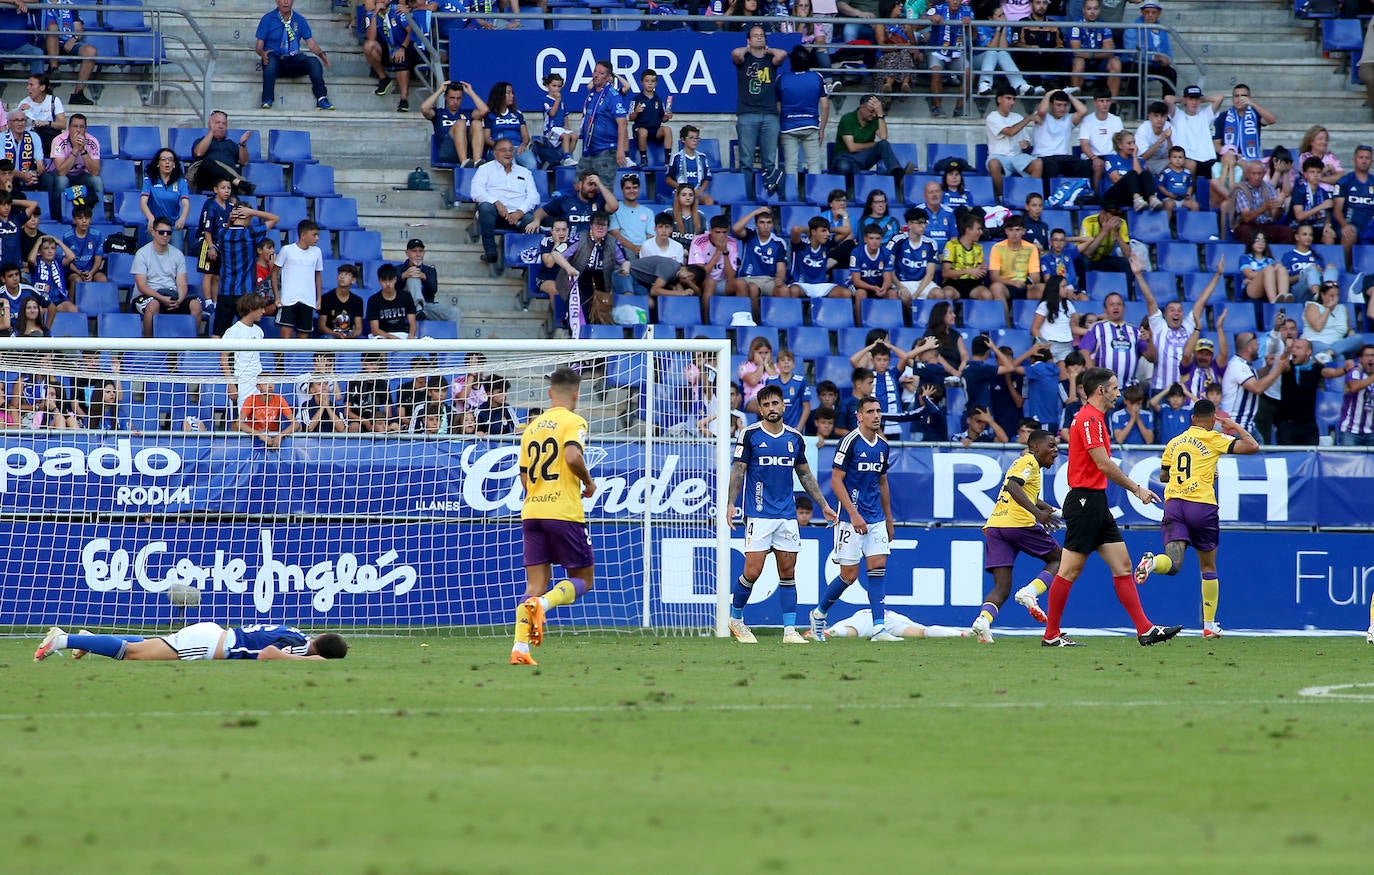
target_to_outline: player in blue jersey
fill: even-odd
[[[732,585],[729,630],[740,643],[753,644],[757,641],[742,616],[753,586],[762,572],[767,555],[772,552],[775,556],[783,623],[783,643],[798,644],[807,643],[795,628],[797,596],[794,576],[797,556],[801,546],[793,488],[794,471],[804,490],[830,523],[839,518],[823,495],[805,457],[803,435],[782,423],[783,399],[780,388],[766,384],[756,396],[759,420],[741,431],[735,446],[728,490],[728,517],[732,530],[735,525],[736,502],[744,489],[745,559],[743,572]]]
[[[927,211],[921,208],[909,208],[904,215],[907,225],[907,234],[893,239],[889,245],[894,257],[894,288],[902,301],[904,309],[909,311],[911,300],[941,299],[945,296],[942,288],[935,278],[939,262],[937,245],[934,239],[926,235],[929,217]]]
[[[335,632],[312,637],[293,627],[282,625],[260,624],[226,628],[210,621],[190,625],[167,636],[148,638],[136,635],[93,635],[84,631],[78,634],[69,634],[57,627],[51,628],[34,654],[34,661],[42,661],[60,650],[70,650],[73,659],[79,659],[90,653],[118,660],[158,661],[228,659],[252,660],[311,659],[336,659],[345,657],[348,650],[347,642]]]
[[[862,324],[861,304],[868,297],[879,298],[894,297],[894,272],[895,260],[891,251],[883,245],[883,232],[877,225],[869,224],[864,227],[862,244],[854,249],[850,259],[850,286],[853,291],[856,324]]]
[[[817,607],[810,614],[810,630],[816,641],[825,641],[826,614],[848,587],[857,582],[860,558],[865,558],[867,571],[866,587],[875,630],[870,640],[878,643],[903,640],[885,629],[885,568],[895,532],[887,476],[890,465],[890,447],[881,432],[882,406],[878,399],[870,395],[859,401],[858,427],[843,438],[834,455],[831,483],[833,492],[849,518],[836,526],[833,555],[840,567],[840,576],[828,586]]]
[[[735,278],[728,280],[726,286],[727,294],[750,298],[754,319],[760,319],[759,300],[761,295],[777,297],[791,297],[795,294],[787,283],[788,247],[781,237],[774,233],[774,218],[770,206],[761,206],[742,216],[732,225],[732,232],[741,242],[741,263]],[[752,219],[755,227],[752,231],[748,226]]]
[[[1354,152],[1354,169],[1339,180],[1336,190],[1334,213],[1342,244],[1348,260],[1356,243],[1369,243],[1368,230],[1371,222],[1374,218],[1374,176],[1369,173],[1374,162],[1374,151],[1369,146],[1361,145]]]
[[[816,216],[809,219],[805,241],[801,239],[800,226],[793,229],[792,289],[793,297],[819,298],[824,297],[850,297],[852,293],[847,287],[836,285],[831,279],[831,271],[837,264],[831,240],[831,226],[825,216]]]

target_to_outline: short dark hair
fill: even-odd
[[[173,223],[169,218],[163,217],[159,217],[154,220],[153,225],[154,229],[155,229],[161,226],[165,226],[169,229],[173,227]]]
[[[317,231],[320,229],[318,224],[312,220],[306,219],[299,222],[296,229],[298,238],[308,232],[313,231]]]
[[[870,403],[877,404],[881,407],[881,403],[878,398],[871,394],[868,394],[859,399],[856,410],[862,412]]]
[[[1054,439],[1054,435],[1043,429],[1037,428],[1027,437],[1027,447],[1033,447],[1042,445]]]
[[[672,213],[668,211],[656,213],[654,221],[655,227],[667,225],[666,226],[672,227],[676,224]]]
[[[832,392],[836,394],[839,394],[838,386],[831,380],[822,380],[817,385],[816,389],[817,395],[824,392]]]
[[[336,272],[346,272],[353,276],[355,280],[359,277],[359,269],[354,263],[346,262],[339,265]]]
[[[1019,420],[1017,428],[1018,432],[1022,428],[1029,428],[1033,431],[1039,428],[1040,425],[1038,420],[1032,417],[1024,417]]]
[[[864,380],[869,380],[874,378],[874,373],[871,369],[863,367],[858,367],[853,370],[851,374],[851,383],[856,384]]]
[[[1044,197],[1042,193],[1031,191],[1026,197],[1025,201],[1027,205],[1033,200],[1038,200],[1043,201]]]
[[[815,66],[815,56],[813,50],[807,46],[798,43],[789,54],[789,59],[791,70],[797,73],[807,72]]]
[[[325,633],[312,639],[315,654],[327,659],[340,659],[346,657],[348,650],[348,644],[342,636],[336,633]]]
[[[710,218],[708,226],[710,230],[724,229],[728,231],[730,227],[730,220],[724,215],[719,214]]]
[[[93,211],[91,206],[84,204],[73,208],[72,213],[73,219],[81,217],[89,218],[93,217]]]
[[[869,348],[870,356],[875,357],[881,355],[890,357],[891,353],[887,346],[876,343]]]
[[[1215,415],[1216,411],[1216,405],[1212,402],[1204,398],[1195,402],[1192,411],[1193,420],[1204,419]]]
[[[985,355],[991,351],[993,347],[991,340],[984,335],[978,335],[973,340],[971,347],[971,351],[972,355],[977,356]]]
[[[998,87],[994,95],[997,99],[1005,95],[1016,96],[1016,91],[1009,86],[1011,85],[1003,85]]]
[[[1019,215],[1012,215],[1007,218],[1003,224],[1004,229],[1017,228],[1025,229],[1025,220],[1023,216]]]
[[[904,220],[909,223],[915,222],[928,223],[929,219],[929,215],[925,209],[918,207],[911,207],[904,212]]]
[[[1166,393],[1166,397],[1185,396],[1186,392],[1180,383],[1174,382],[1168,389]]]
[[[1315,169],[1320,170],[1324,167],[1322,159],[1315,156],[1310,156],[1302,162],[1301,170],[1305,172],[1310,169]]]
[[[1104,86],[1099,86],[1093,90],[1093,99],[1095,100],[1105,98],[1112,98],[1113,96],[1110,91]]]
[[[1080,378],[1085,395],[1091,397],[1099,387],[1106,385],[1116,376],[1111,369],[1103,367],[1092,367],[1083,372]]]
[[[1366,351],[1374,350],[1374,344],[1365,344],[1360,348],[1359,353],[1360,357],[1364,355]]]
[[[760,405],[766,399],[775,397],[780,401],[784,401],[782,390],[780,386],[775,384],[769,384],[760,389],[756,396],[756,400]]]
[[[567,366],[561,366],[553,371],[549,376],[549,383],[551,388],[556,391],[565,392],[580,387],[582,379],[580,373]]]
[[[1147,115],[1155,114],[1160,115],[1168,115],[1168,105],[1162,101],[1151,101],[1147,107]]]
[[[1139,384],[1133,384],[1124,390],[1123,395],[1124,402],[1143,402],[1146,394]]]
[[[398,277],[398,273],[394,265],[390,264],[381,264],[376,271],[377,278],[380,282],[395,281]]]
[[[797,494],[795,497],[795,504],[798,511],[804,510],[813,511],[814,513],[814,504],[809,497],[803,494]]]
[[[609,225],[610,221],[610,214],[603,210],[596,210],[591,215],[589,225]]]
[[[1063,359],[1065,366],[1081,366],[1086,365],[1086,360],[1080,350],[1073,350]]]
[[[836,418],[836,411],[830,407],[819,407],[812,416],[812,420],[827,420],[834,421]]]
[[[881,237],[883,234],[882,228],[876,224],[870,223],[864,226],[862,230],[862,236],[866,237],[872,234],[876,234]]]
[[[829,229],[829,222],[823,216],[814,216],[807,223],[808,232],[818,230],[824,228]]]
[[[257,310],[265,310],[267,305],[262,296],[257,294],[246,294],[239,297],[236,306],[236,313],[241,318]],[[3,268],[0,268],[0,275],[3,275]]]
[[[848,200],[847,192],[843,189],[833,189],[827,194],[826,201],[827,204],[837,199]]]

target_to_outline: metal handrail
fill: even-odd
[[[118,37],[147,36],[153,39],[154,52],[161,56],[150,57],[123,55],[111,62],[97,59],[98,66],[109,67],[121,65],[132,68],[146,63],[149,67],[146,90],[140,87],[140,95],[146,103],[161,103],[166,91],[175,91],[183,96],[192,110],[206,122],[213,107],[213,85],[218,57],[215,47],[199,24],[185,10],[164,6],[145,6],[140,8],[144,15],[148,30],[101,30],[100,34]],[[27,56],[6,55],[8,61],[44,60],[50,63],[78,64],[81,58],[68,55],[53,55],[45,53]],[[175,17],[188,25],[200,44],[163,29],[164,17]],[[87,13],[91,18],[112,8],[90,3],[76,3],[60,7],[78,13]],[[26,35],[37,47],[48,33],[36,28],[0,29],[0,33]],[[174,78],[164,75],[164,66],[180,70],[181,76]],[[36,12],[57,7],[54,3],[28,7]],[[98,73],[90,82],[93,88],[103,86]]]
[[[588,9],[555,14],[477,13],[434,12],[432,18],[436,31],[442,31],[442,22],[457,20],[505,21],[519,27],[523,24],[537,21],[542,25],[561,19],[583,19],[603,23],[626,21],[645,22],[644,13],[633,14],[620,11],[604,13]],[[980,20],[948,24],[961,28],[962,55],[958,69],[945,70],[945,74],[959,76],[962,81],[961,93],[946,95],[950,97],[971,97],[970,78],[979,73],[972,65],[972,54],[986,50],[973,47],[973,31],[979,27],[1006,27],[1014,29],[1052,25],[1064,30],[1082,22],[1059,21],[1039,22],[1026,19],[1016,22]],[[842,26],[851,22],[876,27],[892,25],[925,31],[933,26],[922,19],[888,18],[809,17],[777,16],[752,19],[767,24]],[[1169,34],[1175,63],[1182,54],[1197,72],[1194,81],[1205,88],[1206,68],[1199,55],[1183,36],[1167,25],[1138,22],[1101,22],[1101,26],[1119,31],[1159,28]],[[1147,83],[1151,80],[1162,81],[1162,77],[1148,73],[1146,40],[1140,39],[1133,53],[1116,47],[1113,51],[1122,57],[1133,56],[1137,64],[1136,72],[1115,74],[1118,79],[1132,78],[1138,80],[1138,114],[1144,116]],[[648,17],[654,21],[711,25],[698,33],[738,33],[722,30],[726,25],[736,23],[733,16],[673,15]],[[930,48],[924,44],[898,45],[832,42],[812,45],[830,52],[849,51],[876,53],[901,50],[922,51]],[[836,75],[930,75],[930,69],[902,68],[880,70],[875,68],[816,67],[819,73]],[[1074,54],[1071,48],[1045,49],[1012,46],[1002,49],[1013,56],[1039,54]],[[431,69],[441,63],[437,42],[426,39],[424,43]],[[836,88],[835,94],[856,94],[872,90]],[[906,92],[898,96],[937,96],[932,92]],[[965,100],[965,117],[972,117],[972,101]],[[1099,78],[1108,74],[1096,73],[1088,76]]]

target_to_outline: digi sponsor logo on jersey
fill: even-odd
[[[859,462],[855,464],[855,472],[870,473],[881,473],[883,469],[882,463],[878,462]]]
[[[130,439],[120,439],[112,446],[102,446],[87,452],[78,447],[66,446],[49,447],[40,452],[23,445],[6,446],[0,453],[0,494],[9,491],[12,481],[41,472],[44,477],[60,478],[93,476],[103,478],[141,476],[155,478],[171,477],[181,471],[183,463],[179,454],[170,448],[153,446],[134,451]]]

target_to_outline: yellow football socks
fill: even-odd
[[[991,624],[995,618],[990,612],[986,610],[982,610],[979,615],[979,619],[985,620],[987,623]]]
[[[544,597],[547,601],[547,609],[569,605],[576,599],[576,591],[572,582],[568,580],[563,580],[553,586]]]
[[[1201,581],[1202,597],[1202,617],[1205,624],[1215,622],[1219,596],[1219,580],[1214,576],[1204,576]]]
[[[1038,576],[1031,581],[1029,585],[1033,587],[1037,596],[1042,595],[1048,590],[1048,584]]]

